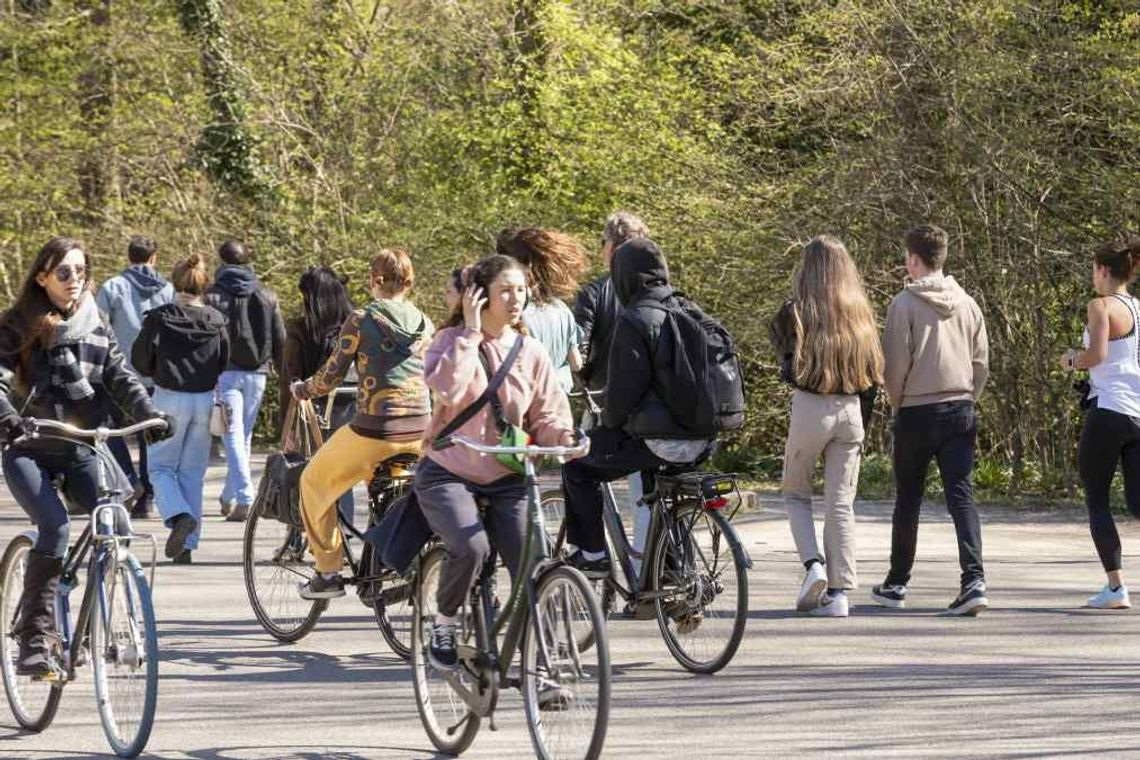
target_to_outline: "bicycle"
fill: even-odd
[[[296,642],[313,630],[329,603],[327,599],[307,600],[300,597],[297,587],[312,578],[315,572],[311,559],[306,558],[308,546],[302,525],[278,520],[253,508],[247,520],[243,543],[243,573],[248,597],[258,622],[272,636],[281,642]],[[343,534],[345,563],[351,569],[345,584],[356,586],[362,603],[371,608],[381,634],[394,653],[406,660],[411,656],[412,613],[410,600],[414,571],[404,576],[382,565],[361,532],[337,508],[338,524]],[[376,468],[368,484],[369,504],[369,527],[379,522],[391,504],[411,486],[417,456],[401,454],[382,461]],[[351,540],[360,540],[363,546],[358,560],[351,546]],[[306,416],[312,410],[308,401],[298,405]],[[308,416],[305,425],[313,425],[317,417]]]
[[[152,729],[157,698],[159,652],[151,592],[158,547],[154,537],[132,532],[129,514],[109,476],[117,466],[105,442],[110,438],[130,436],[166,425],[164,420],[152,419],[119,429],[82,429],[57,421],[28,419],[28,434],[12,443],[38,438],[65,440],[94,450],[98,464],[98,501],[84,530],[68,551],[62,570],[54,609],[58,635],[53,672],[41,678],[16,675],[18,646],[13,629],[18,619],[26,562],[37,536],[35,530],[25,531],[9,542],[0,565],[0,646],[4,646],[0,663],[6,698],[17,722],[27,730],[41,732],[53,722],[65,686],[76,679],[76,671],[90,656],[101,723],[113,751],[120,757],[135,757],[144,749]],[[151,541],[150,580],[130,550],[130,542],[141,539]],[[69,600],[85,561],[87,577],[78,614],[73,618]]]
[[[602,484],[607,553],[611,560],[611,575],[596,581],[595,589],[603,614],[609,618],[619,595],[626,604],[626,611],[635,619],[656,619],[664,641],[674,659],[689,671],[706,674],[716,673],[730,662],[742,641],[747,617],[748,592],[747,573],[753,563],[730,521],[743,502],[735,474],[694,471],[695,465],[667,465],[656,470],[640,503],[651,508],[644,552],[636,551],[628,538],[611,483]],[[565,497],[560,488],[542,494],[542,511],[548,516],[565,516]],[[554,556],[567,554],[565,521],[552,537]],[[601,412],[589,391],[584,394],[589,410],[596,416]],[[593,642],[584,638],[578,645],[586,648]]]
[[[567,457],[588,452],[588,439],[574,447],[509,447],[485,445],[461,436],[452,436],[450,442],[486,454],[518,454],[524,456],[527,498],[527,535],[510,596],[501,609],[496,603],[493,582],[497,561],[493,550],[459,613],[456,637],[459,663],[454,671],[438,671],[429,664],[428,655],[440,573],[448,556],[445,548],[437,545],[422,556],[414,594],[413,679],[419,715],[432,744],[444,754],[458,755],[471,745],[485,717],[495,731],[494,716],[500,689],[517,686],[522,691],[526,717],[534,751],[543,760],[574,757],[597,758],[602,751],[608,722],[611,679],[609,651],[601,609],[582,573],[553,559],[545,535],[535,461],[540,456]],[[577,646],[578,639],[588,635],[594,644],[586,651]],[[510,675],[515,652],[522,652],[517,676]]]

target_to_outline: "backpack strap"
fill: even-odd
[[[524,340],[522,335],[518,335],[514,343],[498,369],[490,379],[487,386],[481,395],[453,419],[439,434],[432,443],[433,449],[438,450],[446,449],[452,445],[448,439],[461,427],[476,415],[493,398],[497,399],[497,393],[510,369],[520,353]],[[480,356],[486,368],[486,361],[480,346]]]

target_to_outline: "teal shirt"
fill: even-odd
[[[564,392],[569,392],[573,385],[571,370],[568,359],[571,348],[580,343],[580,331],[572,312],[562,301],[556,299],[544,305],[532,304],[523,312],[523,320],[531,336],[543,345],[550,357],[560,386]]]

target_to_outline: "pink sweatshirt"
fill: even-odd
[[[489,380],[479,359],[480,343],[484,346],[492,374],[498,369],[513,344],[512,338],[524,340],[523,346],[498,391],[505,417],[528,432],[537,445],[558,445],[566,432],[574,429],[568,398],[559,386],[551,361],[542,345],[535,339],[508,332],[500,339],[462,327],[451,327],[439,331],[427,351],[425,362],[425,380],[433,395],[433,414],[425,439],[424,451],[428,457],[453,474],[477,484],[488,484],[513,473],[491,456],[481,454],[460,445],[441,450],[431,449],[431,443],[442,429],[485,390]],[[492,445],[500,442],[490,402],[470,420],[456,433]]]

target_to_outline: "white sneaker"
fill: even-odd
[[[1123,584],[1114,592],[1107,583],[1099,593],[1089,598],[1086,606],[1091,608],[1102,609],[1127,609],[1131,607],[1128,589]]]
[[[825,593],[820,599],[820,605],[810,610],[809,615],[823,617],[848,617],[849,613],[849,607],[847,595],[842,591],[838,591],[833,595],[829,593]]]
[[[805,612],[812,610],[820,605],[821,596],[827,588],[827,580],[822,563],[815,561],[805,573],[796,603],[796,611]]]

